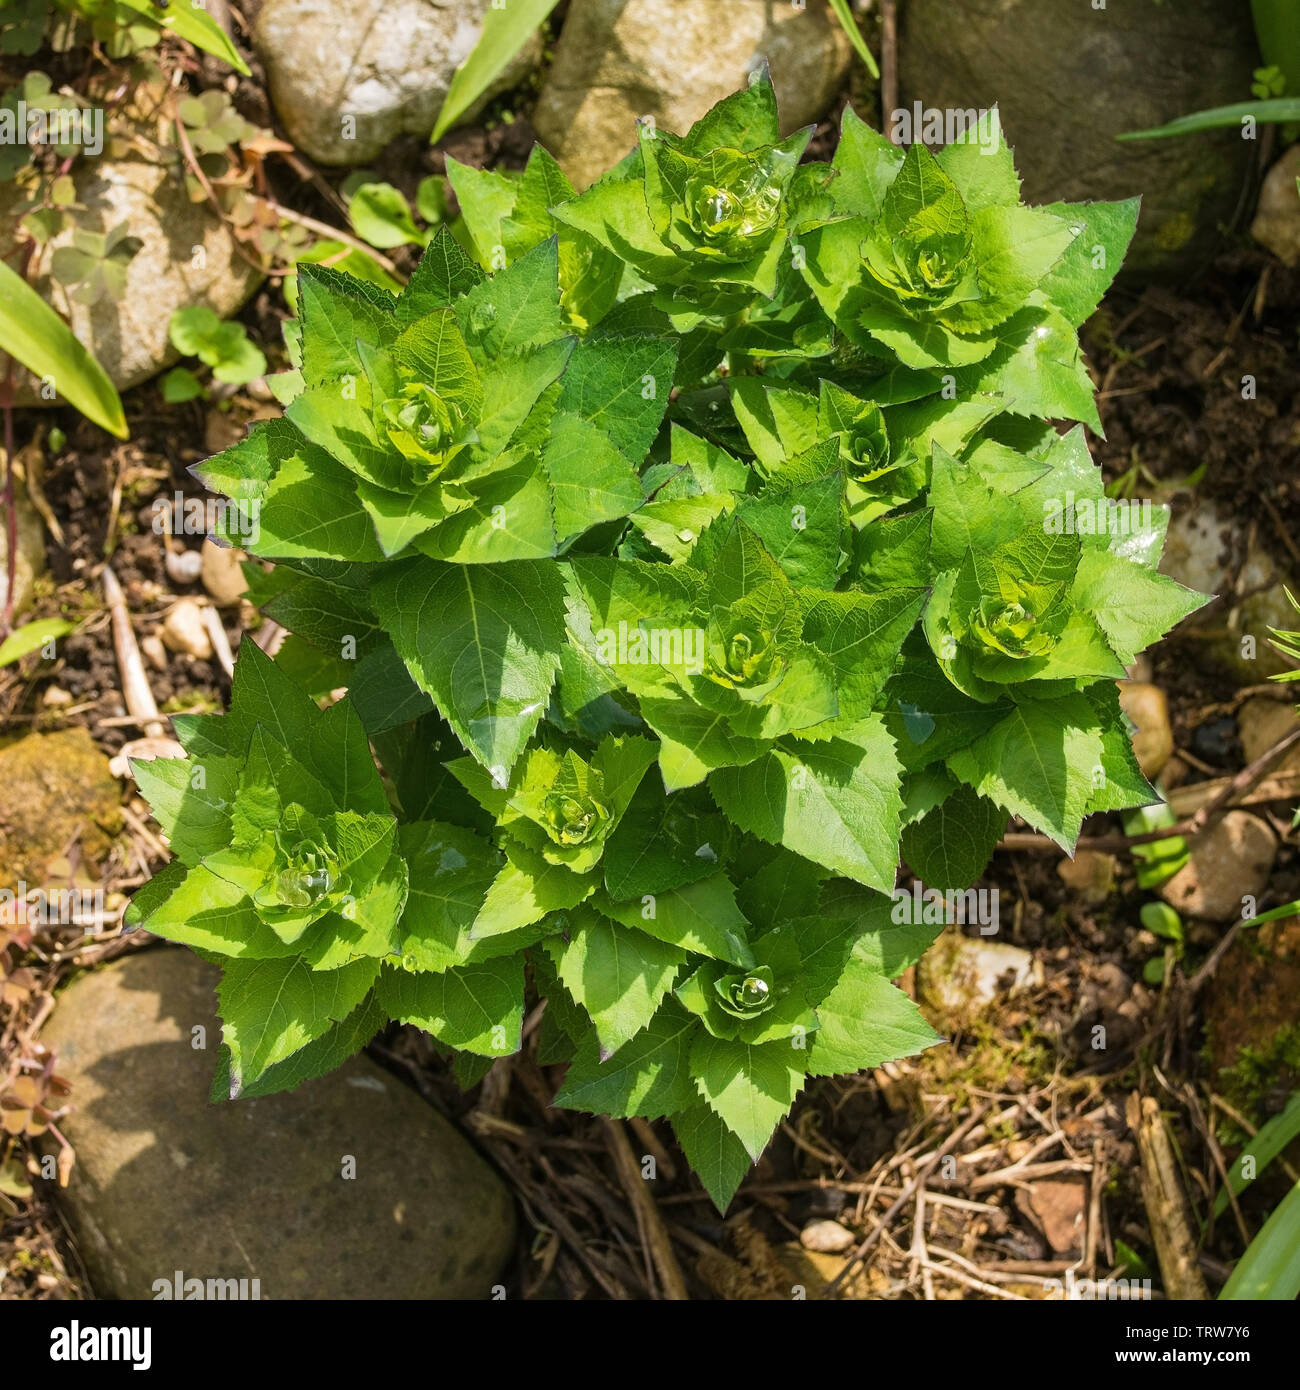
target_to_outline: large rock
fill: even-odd
[[[0,749],[0,886],[12,889],[22,880],[32,888],[45,886],[50,861],[64,859],[74,839],[83,861],[95,864],[106,854],[112,837],[121,828],[120,787],[109,771],[108,761],[83,727],[44,734],[30,733]]]
[[[1220,225],[1231,221],[1258,149],[1232,130],[1158,141],[1116,142],[1116,134],[1155,126],[1193,111],[1242,100],[1259,59],[1248,6],[1215,0],[1117,0],[1101,9],[1085,0],[966,0],[959,8],[947,0],[909,0],[900,10],[900,84],[905,107],[919,99],[927,107],[962,109],[998,105],[1030,202],[1144,197],[1139,231],[1128,260],[1129,268],[1185,267],[1210,253],[1220,240]]]
[[[77,201],[89,210],[77,216],[80,224],[104,232],[125,222],[142,244],[127,266],[125,291],[119,300],[106,295],[90,306],[70,299],[65,289],[47,275],[53,251],[72,242],[71,225],[44,246],[33,268],[35,287],[66,316],[77,339],[92,351],[119,391],[139,384],[175,360],[178,355],[167,338],[170,319],[176,309],[203,304],[225,319],[240,308],[260,282],[260,272],[239,257],[229,230],[204,204],[190,202],[179,168],[139,158],[79,161],[74,174]],[[16,184],[0,186],[0,256],[8,256],[15,240],[16,206],[24,195]],[[20,374],[19,404],[51,403],[30,375]]]
[[[154,1282],[179,1270],[192,1279],[259,1279],[261,1297],[331,1299],[487,1298],[513,1242],[513,1207],[503,1184],[454,1127],[411,1090],[362,1056],[290,1093],[214,1105],[207,1100],[221,1034],[213,1011],[216,971],[185,950],[167,948],[134,954],[79,978],[62,994],[42,1040],[58,1048],[58,1071],[72,1083],[73,1112],[60,1124],[78,1153],[71,1184],[61,1195],[97,1295],[106,1298],[152,1298]],[[348,1155],[355,1160],[355,1178],[341,1176]],[[204,1030],[205,1049],[193,1046],[195,1028]]]
[[[744,83],[765,57],[770,65],[785,133],[820,118],[839,90],[852,55],[848,39],[823,0],[809,0],[805,8],[762,0],[573,0],[533,120],[542,143],[557,157],[574,183],[583,188],[625,155],[636,142],[635,119],[652,115],[658,127],[680,133]]]
[[[253,42],[266,70],[271,99],[293,142],[320,163],[338,166],[361,165],[375,158],[391,140],[402,134],[429,137],[455,71],[476,44],[490,0],[266,0],[254,29]],[[540,38],[534,36],[485,94],[484,100],[520,82],[540,56]]]

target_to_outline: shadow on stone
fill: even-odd
[[[221,1040],[214,1008],[217,971],[186,951],[167,948],[135,954],[82,976],[64,991],[42,1040],[58,1049],[58,1071],[72,1082],[74,1111],[61,1126],[78,1152],[70,1187],[60,1195],[96,1293],[100,1298],[154,1298],[159,1280],[259,1280],[261,1298],[487,1299],[514,1241],[514,1209],[503,1183],[456,1129],[415,1093],[363,1056],[289,1093],[213,1106],[207,1099]]]

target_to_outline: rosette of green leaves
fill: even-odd
[[[299,268],[300,330],[289,336],[296,367],[275,382],[286,407],[285,418],[256,428],[246,440],[207,462],[200,473],[208,486],[259,512],[255,540],[229,534],[259,556],[290,561],[319,558],[371,563],[415,551],[458,565],[550,557],[592,526],[624,515],[642,500],[636,472],[661,417],[673,371],[673,345],[640,337],[613,337],[578,346],[561,318],[557,241],[552,236],[494,276],[484,275],[442,228],[401,296],[316,265]],[[633,381],[645,409],[622,408],[620,427],[606,429],[606,417]]]
[[[712,911],[749,936],[743,954],[668,959],[658,969],[622,942],[603,939],[594,917],[570,913],[569,936],[550,939],[535,968],[548,1000],[543,1056],[572,1059],[556,1103],[613,1115],[668,1116],[689,1160],[720,1209],[724,1207],[809,1078],[878,1064],[896,1046],[918,1051],[938,1041],[912,1001],[889,982],[934,939],[938,926],[894,926],[888,898],[845,883],[788,851],[772,851],[747,840],[730,854],[738,888],[713,893]],[[623,1011],[633,1012],[651,992],[658,1005],[632,1036],[611,1046],[608,1013],[615,997]],[[674,894],[646,894],[639,916],[665,924],[681,914]]]
[[[890,389],[922,394],[926,375],[938,391],[946,383],[961,400],[980,392],[1000,396],[1014,415],[1078,420],[1099,429],[1092,387],[1079,351],[1076,329],[1097,304],[1117,271],[1136,223],[1137,202],[1023,206],[1017,176],[994,109],[934,156],[918,143],[904,152],[846,110],[831,189],[836,214],[804,236],[803,274],[839,333],[865,356],[855,366],[887,377]]]
[[[681,137],[643,122],[638,146],[613,170],[583,194],[554,208],[554,216],[623,260],[643,284],[654,288],[650,301],[680,332],[745,310],[757,300],[772,300],[777,293],[783,260],[788,268],[791,233],[815,210],[820,210],[827,170],[798,164],[812,130],[781,140],[773,88],[765,70],[743,91],[722,101]]]
[[[1165,507],[1130,508],[1106,499],[1100,471],[1090,459],[1081,428],[1061,437],[1049,430],[1024,454],[982,439],[960,461],[936,446],[930,485],[917,510],[875,521],[858,532],[850,574],[858,584],[885,583],[899,571],[926,573],[932,592],[920,628],[904,645],[902,664],[886,686],[886,721],[905,769],[903,855],[929,886],[964,888],[981,873],[1011,814],[1018,816],[1070,849],[1087,813],[1149,803],[1156,796],[1136,767],[1114,684],[1138,653],[1205,601],[1157,571],[1168,515]]]
[[[369,1038],[383,1020],[374,992],[383,959],[394,951],[409,885],[394,818],[359,719],[346,699],[323,711],[252,643],[244,643],[236,670],[230,710],[226,716],[177,716],[172,724],[189,758],[133,763],[134,774],[176,856],[132,901],[127,923],[190,946],[223,967],[218,991],[230,1095],[253,1088],[274,1090],[331,1067]]]
[[[941,396],[882,406],[823,378],[816,391],[768,382],[758,377],[739,377],[730,383],[731,402],[737,421],[760,468],[769,473],[808,456],[818,446],[832,443],[845,476],[850,519],[856,527],[916,499],[928,483],[930,453],[936,444],[960,455],[1001,409],[994,397],[978,396],[970,400],[946,400]]]
[[[781,471],[752,497],[741,499],[705,527],[672,565],[630,558],[577,557],[570,568],[586,610],[583,637],[589,653],[636,700],[639,714],[660,739],[659,767],[668,790],[695,785],[715,770],[757,763],[788,735],[828,741],[870,720],[876,696],[903,640],[921,610],[925,593],[919,586],[872,594],[835,590],[846,555],[845,476],[834,439]]]
[[[561,313],[567,326],[581,335],[599,322],[617,302],[625,262],[585,233],[558,220],[551,210],[576,196],[573,187],[550,153],[536,145],[522,174],[476,169],[447,157],[447,174],[460,206],[466,235],[478,264],[487,272],[503,269],[552,236],[557,238]]]

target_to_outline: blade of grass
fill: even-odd
[[[1254,1179],[1242,1177],[1240,1170],[1244,1159],[1253,1158],[1255,1162],[1255,1177],[1259,1176],[1273,1159],[1285,1149],[1300,1133],[1300,1091],[1292,1095],[1285,1109],[1265,1123],[1243,1148],[1239,1157],[1229,1171],[1229,1184],[1217,1194],[1214,1209],[1215,1216],[1221,1215],[1229,1204],[1229,1189],[1234,1196],[1240,1194]]]
[[[54,311],[21,276],[0,261],[0,350],[7,352],[39,378],[51,378],[57,391],[86,417],[120,439],[129,437],[120,398],[103,368]]]
[[[1178,118],[1162,126],[1140,131],[1128,132],[1115,136],[1120,141],[1166,138],[1239,125],[1242,119],[1249,116],[1261,123],[1276,123],[1300,120],[1300,98],[1287,97],[1268,100],[1238,103],[1209,109]]]
[[[472,52],[454,75],[431,137],[435,144],[453,123],[479,99],[555,7],[559,0],[509,0],[508,6],[502,9],[490,8],[486,11],[481,35]]]
[[[848,0],[830,0],[831,7],[836,15],[855,49],[866,65],[873,78],[879,79],[880,73],[875,59],[865,41],[853,17]]]
[[[1243,1255],[1219,1296],[1220,1301],[1244,1301],[1249,1300],[1292,1301],[1300,1294],[1300,1184],[1296,1184],[1278,1205]]]

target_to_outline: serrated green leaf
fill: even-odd
[[[718,1038],[701,1031],[692,1045],[690,1062],[700,1095],[743,1145],[753,1161],[757,1161],[775,1129],[788,1112],[804,1083],[809,1053],[782,1041],[758,1045]]]
[[[611,1057],[604,1057],[594,1029],[589,1029],[580,1043],[576,1055],[554,1100],[557,1105],[618,1116],[657,1118],[688,1106],[696,1095],[689,1067],[690,1044],[700,1025],[672,1000],[667,1000],[646,1026]]]
[[[784,845],[838,873],[886,892],[894,883],[900,810],[899,765],[893,743],[877,715],[859,725],[852,737],[801,746],[795,751],[778,750],[743,768],[714,771],[708,785],[721,808],[741,827],[771,843]]]
[[[588,1013],[596,1029],[602,1057],[610,1057],[649,1023],[687,958],[686,952],[621,925],[587,908],[569,914],[569,940],[565,945],[554,942],[549,946],[558,975],[575,1001]]]
[[[245,1084],[254,1083],[271,1067],[291,1056],[348,1017],[367,995],[379,973],[379,961],[363,959],[336,970],[315,971],[299,959],[228,961],[217,990],[224,1042],[230,1052],[231,1095],[235,1097]]]
[[[930,888],[964,890],[980,877],[1006,827],[1006,812],[963,785],[915,822],[903,828],[901,846],[904,857],[918,878]]]
[[[461,740],[485,766],[509,772],[544,712],[558,666],[564,635],[564,583],[554,567],[529,560],[490,566],[453,566],[425,559],[381,581],[372,593],[374,604],[398,651],[420,687],[430,694]]]
[[[487,1057],[498,1057],[517,1052],[521,1044],[524,994],[524,977],[522,957],[506,957],[438,972],[412,972],[385,966],[376,986],[378,998],[392,1019],[421,1028],[446,1045]]]
[[[725,1122],[706,1105],[696,1105],[672,1116],[673,1130],[691,1167],[719,1211],[725,1213],[736,1191],[749,1172],[752,1161],[744,1145],[731,1131]]]

